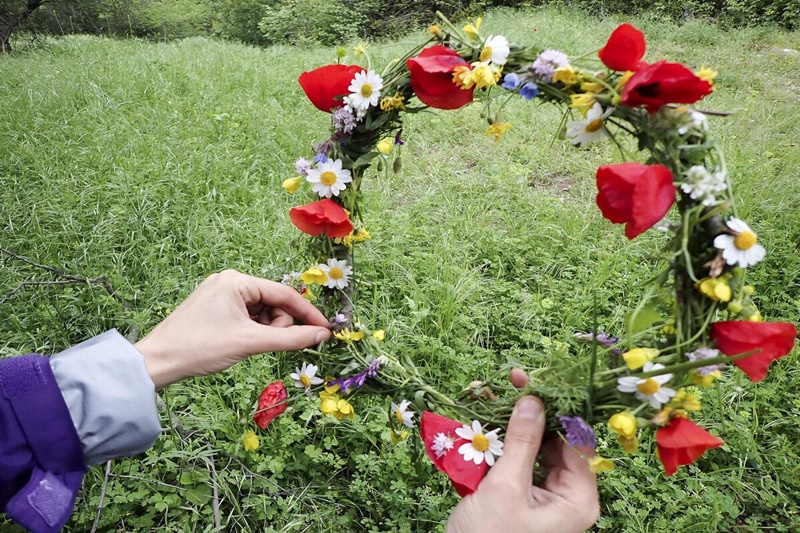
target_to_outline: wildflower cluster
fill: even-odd
[[[766,257],[755,231],[738,216],[723,155],[709,134],[708,115],[692,106],[714,91],[714,71],[661,60],[647,63],[645,35],[629,23],[617,27],[595,57],[572,58],[562,50],[511,43],[503,35],[482,35],[480,19],[459,29],[442,17],[442,26],[431,27],[429,41],[378,72],[361,46],[366,66],[331,64],[299,75],[300,84],[314,107],[331,115],[330,134],[315,145],[312,159],[297,159],[295,176],[282,183],[287,193],[309,195],[313,201],[289,211],[293,225],[311,237],[304,264],[284,281],[320,305],[331,319],[336,342],[325,349],[325,362],[340,370],[336,378],[319,379],[316,365],[304,363],[290,378],[309,395],[317,386],[322,414],[353,420],[355,411],[349,400],[356,391],[369,390],[391,396],[390,419],[393,443],[405,439],[417,418],[427,455],[462,495],[472,492],[503,451],[502,432],[519,394],[535,393],[546,401],[551,428],[578,450],[596,445],[592,425],[605,421],[624,451],[634,453],[643,430],[655,430],[658,457],[668,475],[724,443],[689,419],[701,407],[699,389],[713,385],[731,362],[755,382],[764,378],[772,361],[790,353],[797,333],[793,323],[764,322],[751,297],[755,289],[745,283],[745,270]],[[607,139],[618,145],[623,162],[602,166],[596,171],[597,205],[608,222],[624,225],[629,240],[657,226],[669,235],[663,258],[666,268],[655,277],[642,301],[635,302],[618,337],[596,331],[576,334],[571,349],[584,354],[585,374],[558,358],[521,392],[513,392],[498,379],[503,371],[452,398],[430,385],[400,346],[392,353],[381,345],[386,335],[355,320],[353,286],[360,275],[351,250],[371,236],[361,221],[361,184],[374,162],[379,172],[401,171],[404,117],[426,108],[453,110],[481,100],[488,123],[486,134],[499,141],[512,126],[501,118],[504,104],[512,99],[553,103],[565,110],[561,126],[571,143],[580,148]],[[273,383],[262,394],[254,421],[263,428],[285,409],[286,390]],[[635,136],[646,163],[627,154],[620,136]],[[595,455],[586,459],[596,473],[613,469],[613,462]],[[306,354],[323,360],[321,351],[307,350]],[[258,445],[248,433],[244,446]]]

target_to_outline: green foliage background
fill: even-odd
[[[162,43],[75,36],[41,43],[0,59],[0,218],[2,246],[37,261],[91,277],[104,274],[133,308],[127,310],[103,292],[88,286],[30,287],[0,306],[0,357],[29,352],[52,353],[109,328],[149,331],[209,273],[228,267],[276,279],[293,267],[291,259],[303,241],[286,216],[298,199],[284,194],[279,184],[327,131],[328,118],[308,103],[295,81],[299,73],[334,60],[333,48],[277,46],[263,49],[197,38]],[[362,320],[387,330],[387,348],[409,354],[442,388],[454,390],[511,359],[536,367],[563,350],[572,331],[588,329],[597,311],[601,328],[615,334],[652,272],[661,236],[653,231],[630,242],[594,208],[594,168],[619,159],[610,144],[581,151],[552,138],[560,117],[556,109],[518,100],[506,108],[512,128],[499,144],[483,134],[486,124],[477,105],[452,113],[427,113],[408,118],[403,173],[375,173],[366,186],[366,225],[375,238],[356,250]],[[240,441],[263,383],[285,377],[301,362],[297,353],[255,357],[220,375],[178,383],[163,392],[165,435],[144,456],[114,461],[98,531],[213,531],[212,486],[219,491],[223,531],[440,531],[456,500],[445,479],[420,455],[413,439],[393,447],[386,427],[388,400],[355,396],[356,422],[320,417],[314,402],[301,398],[263,434],[259,451],[245,454]],[[737,372],[728,372],[720,387],[706,393],[700,422],[728,443],[672,478],[665,478],[648,439],[637,457],[624,456],[598,426],[600,441],[619,468],[601,479],[603,511],[597,531],[798,531],[800,378],[795,353],[778,364],[757,387]],[[702,106],[734,113],[711,124],[725,152],[743,216],[757,232],[769,255],[751,274],[762,311],[768,320],[800,321],[800,182],[800,109],[794,95],[800,84],[800,34],[765,29],[726,30],[691,19],[681,25],[635,18],[649,40],[648,60],[665,57],[697,67],[710,64],[720,71],[716,91]],[[601,19],[569,7],[526,11],[494,10],[486,15],[486,31],[579,54],[598,48],[620,19]],[[67,532],[87,532],[97,514],[104,469],[91,469]],[[15,260],[0,263],[0,295],[24,281],[48,276]],[[374,62],[384,64],[424,38],[421,32],[373,48]],[[18,531],[1,521],[2,531]]]

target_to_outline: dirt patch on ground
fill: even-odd
[[[572,174],[559,172],[538,172],[534,170],[528,176],[528,186],[534,188],[544,190],[556,197],[561,201],[564,202],[575,198],[577,186],[577,179]]]

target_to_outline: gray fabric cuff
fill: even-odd
[[[143,357],[117,330],[111,330],[50,357],[51,368],[68,407],[72,421],[79,435],[85,460],[88,465],[100,464],[115,457],[133,455],[144,451],[152,446],[161,429],[156,407],[155,387],[147,371]]]

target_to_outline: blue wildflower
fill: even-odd
[[[505,75],[504,80],[502,84],[502,87],[508,90],[514,90],[520,85],[520,80],[519,76],[515,73],[509,73]]]
[[[536,84],[532,82],[528,82],[520,89],[519,94],[527,100],[531,100],[539,94],[539,90]]]

